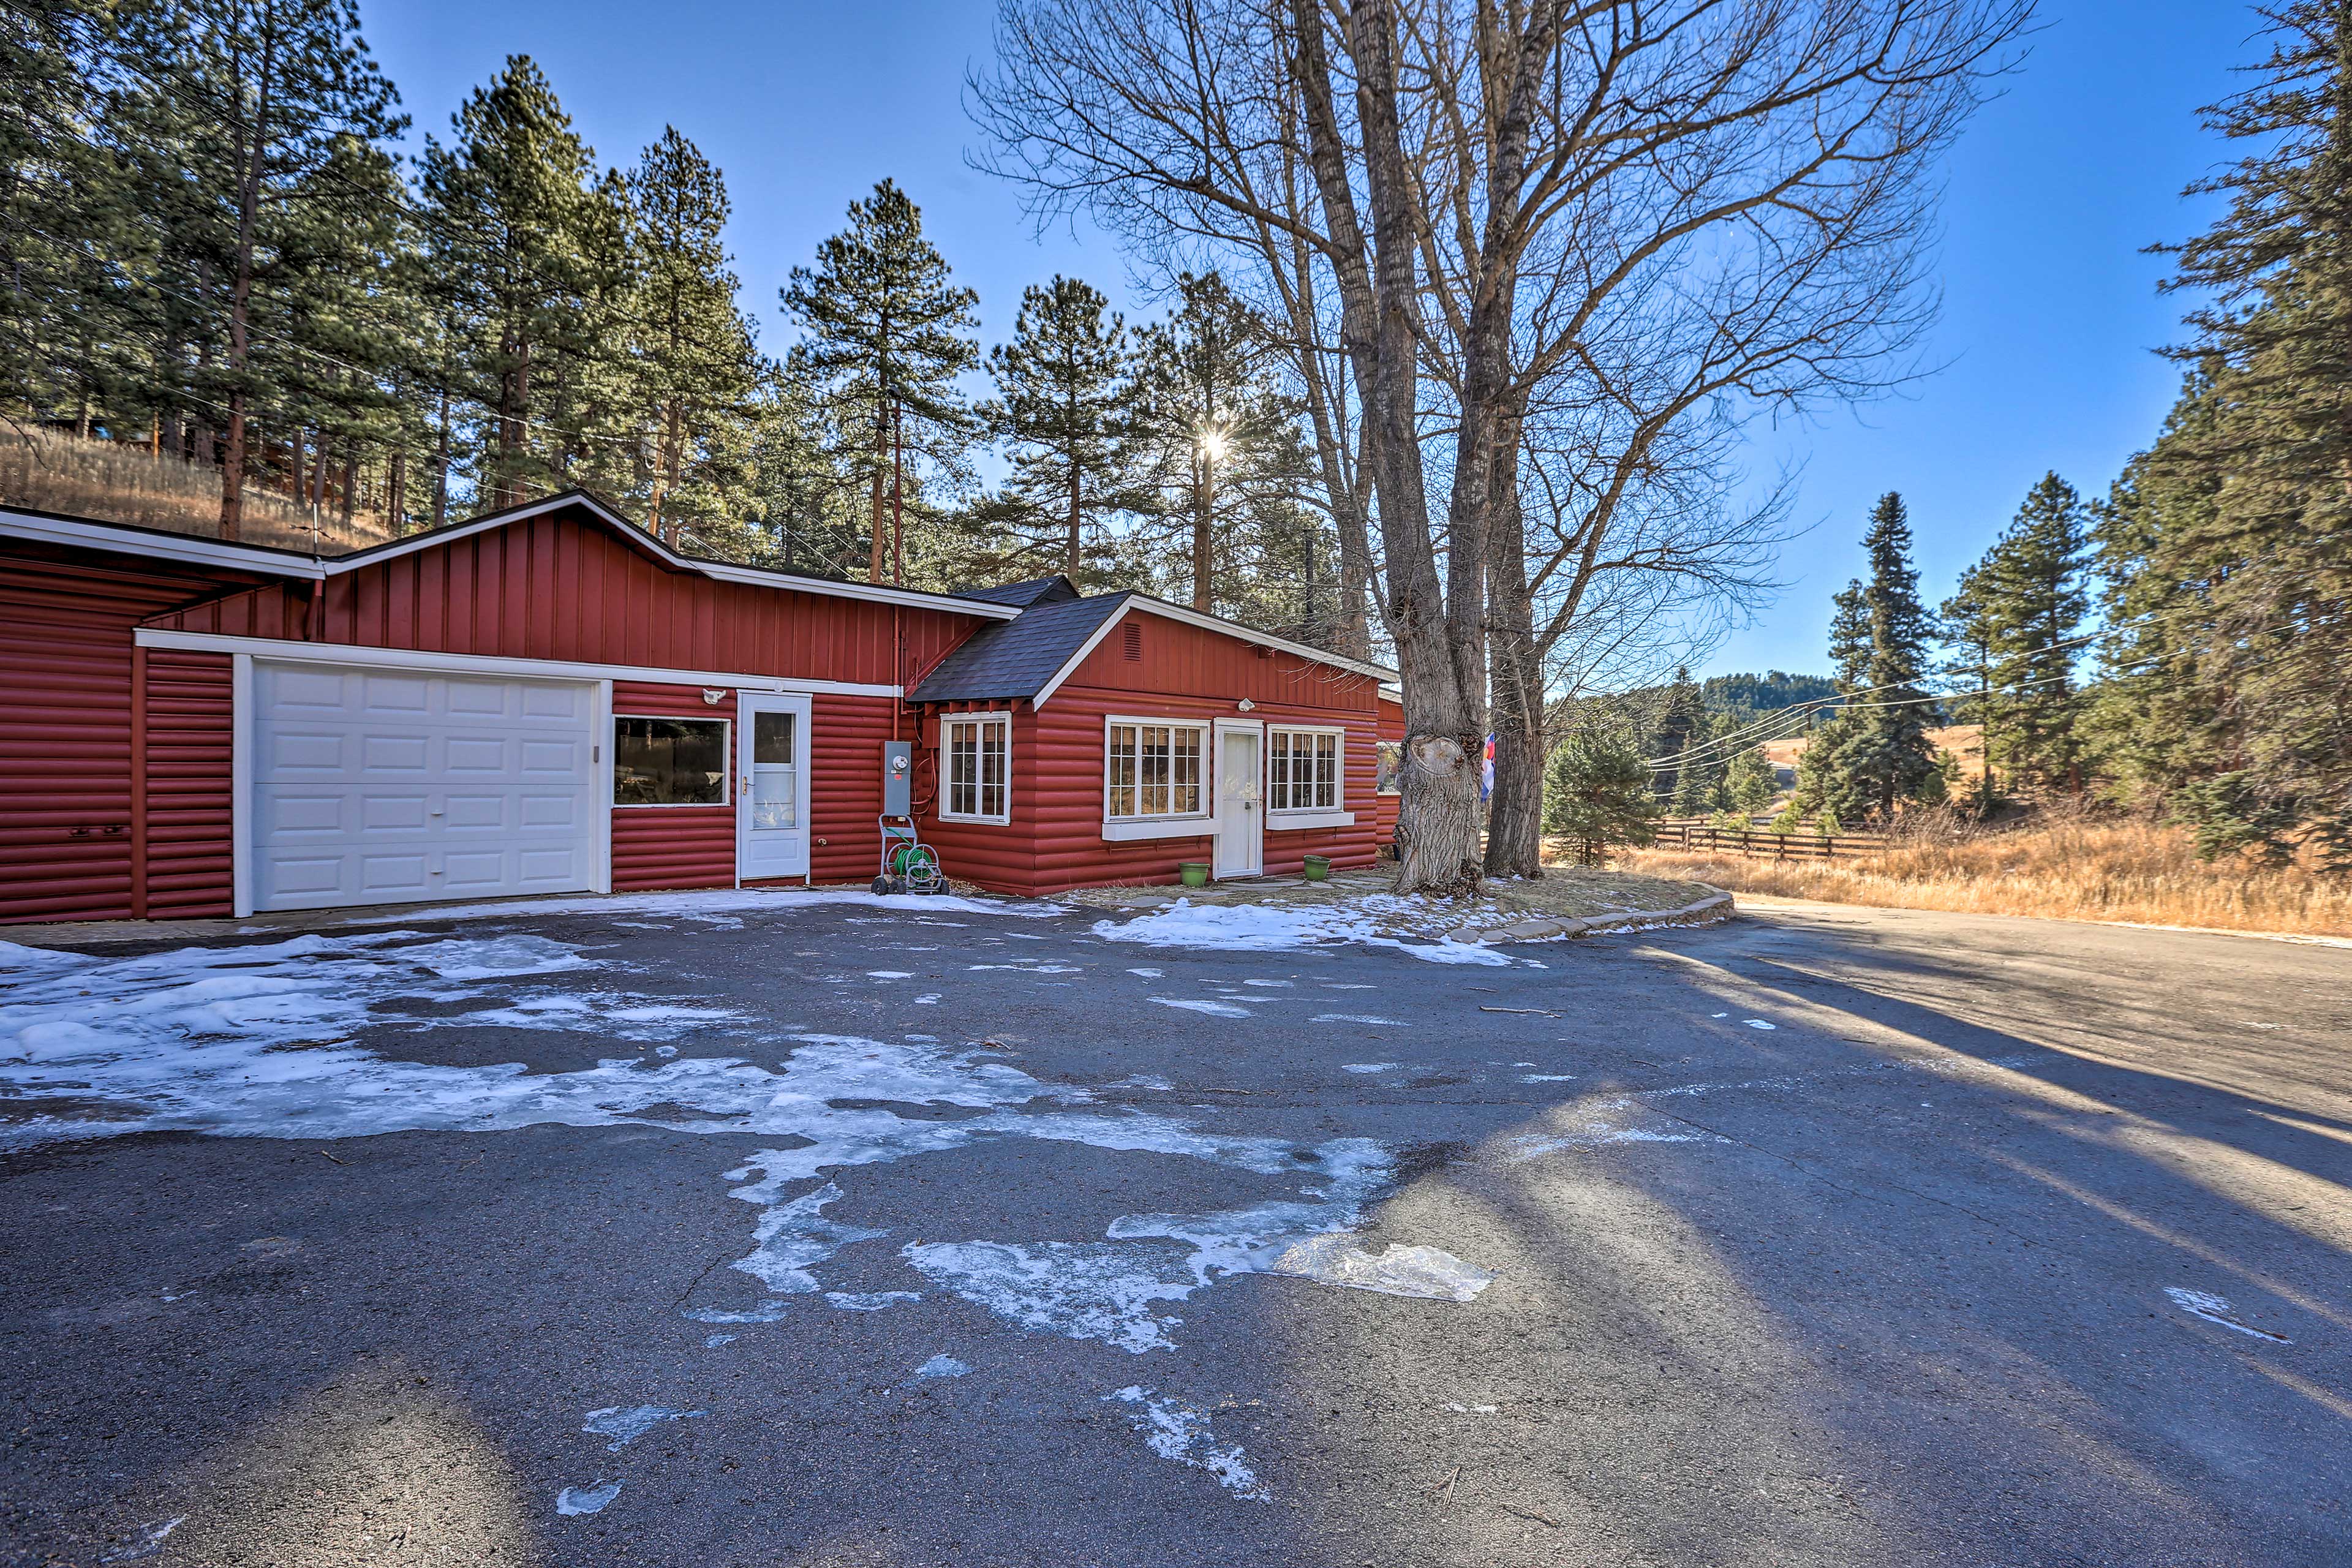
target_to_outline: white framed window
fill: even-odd
[[[726,720],[617,715],[613,720],[613,804],[617,806],[722,805],[729,803],[730,721]]]
[[[940,720],[941,819],[1002,824],[1009,822],[1011,730],[1009,714],[948,715]]]
[[[1267,808],[1269,815],[1305,812],[1336,812],[1342,808],[1344,795],[1342,763],[1343,731],[1339,729],[1270,728],[1267,732]]]
[[[1105,821],[1109,823],[1207,817],[1207,793],[1204,786],[1210,725],[1205,721],[1112,717],[1107,723],[1105,774]]]

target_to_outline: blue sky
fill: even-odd
[[[1783,555],[1784,592],[1703,668],[1821,670],[1830,595],[1858,569],[1862,520],[1880,492],[1899,489],[1909,501],[1926,591],[1937,600],[1999,531],[2033,481],[2052,468],[2093,495],[2153,436],[2177,385],[2177,372],[2151,351],[2174,338],[2179,304],[2154,292],[2164,264],[2141,248],[2192,232],[2209,213],[2178,193],[2223,154],[2196,126],[2195,109],[2231,90],[2232,64],[2250,57],[2251,14],[2230,0],[2048,0],[2026,65],[1983,110],[1950,161],[1941,261],[1944,309],[1927,356],[1943,368],[1903,395],[1797,427],[1759,431],[1751,467],[1802,466],[1797,519],[1812,530]],[[990,55],[989,0],[865,0],[861,3],[622,5],[616,0],[363,0],[365,32],[422,132],[445,133],[450,111],[511,52],[534,55],[604,163],[625,163],[673,122],[726,171],[736,211],[730,235],[747,297],[771,345],[785,341],[775,290],[878,178],[894,177],[924,209],[926,226],[964,282],[979,290],[987,341],[1008,331],[1023,288],[1063,270],[1122,296],[1126,273],[1116,249],[1098,237],[1031,233],[1013,190],[964,166],[972,134],[959,96],[967,65]]]

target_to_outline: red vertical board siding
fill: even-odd
[[[215,583],[200,570],[83,554],[11,550],[0,562],[0,710],[9,721],[0,727],[0,922],[131,918],[131,703],[133,630],[143,618],[211,591]]]
[[[730,722],[730,805],[713,806],[614,806],[612,810],[612,886],[615,891],[733,887],[736,878],[736,811],[733,805],[734,750],[740,743],[736,724]],[[704,702],[701,687],[615,681],[612,694],[614,717],[628,715],[735,720],[737,698],[730,689],[716,705]]]
[[[902,684],[895,644],[904,637],[908,672],[927,668],[983,621],[952,607],[902,607],[773,585],[721,582],[665,566],[584,512],[542,515],[337,574],[326,583],[317,626],[305,628],[309,584],[271,585],[150,621],[159,627],[484,656],[626,665],[878,685]]]
[[[168,919],[226,916],[233,912],[233,714],[232,658],[225,654],[148,650],[145,771],[148,805],[147,891],[149,918]]]

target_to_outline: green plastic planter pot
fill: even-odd
[[[1195,889],[1203,887],[1209,881],[1211,868],[1206,862],[1183,862],[1179,865],[1180,879],[1183,886]]]
[[[1327,879],[1330,868],[1329,858],[1319,855],[1310,854],[1304,857],[1303,868],[1305,879],[1309,881],[1319,882]]]

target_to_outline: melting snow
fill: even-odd
[[[1146,978],[1159,978],[1163,976],[1164,973],[1161,969],[1148,967],[1137,967],[1127,970],[1129,973]]]
[[[1152,1003],[1171,1008],[1191,1011],[1221,1017],[1245,1017],[1253,1016],[1251,1010],[1230,1003],[1213,1000],[1151,997]]]
[[[918,1379],[957,1378],[968,1375],[971,1369],[967,1363],[956,1358],[943,1354],[935,1354],[917,1368],[914,1374]]]
[[[1765,1020],[1750,1018],[1743,1021],[1747,1026],[1759,1030],[1770,1031],[1777,1029],[1777,1026]]]
[[[559,1493],[556,1503],[556,1513],[564,1516],[592,1515],[598,1512],[614,1500],[622,1487],[622,1481],[616,1479],[598,1482],[587,1487],[565,1488]]]
[[[1357,1074],[1374,1074],[1396,1069],[1401,1065],[1394,1063],[1349,1063],[1341,1064],[1343,1070]]]
[[[902,1290],[890,1290],[871,1293],[825,1292],[825,1298],[831,1305],[843,1310],[866,1312],[882,1310],[901,1301],[919,1301],[922,1299],[919,1292]]]
[[[2275,1343],[2293,1343],[2284,1336],[2251,1326],[2239,1321],[2232,1315],[2231,1303],[2225,1299],[2208,1293],[2179,1288],[2167,1288],[2164,1294],[2180,1310],[2194,1317],[2242,1333]]]
[[[1318,1023],[1348,1023],[1376,1026],[1408,1026],[1405,1022],[1377,1016],[1328,1013],[1316,1016],[1311,1021]]]
[[[1436,963],[1507,965],[1511,958],[1479,943],[1413,942],[1385,933],[1370,919],[1343,909],[1277,905],[1196,905],[1181,898],[1165,909],[1121,922],[1108,920],[1096,921],[1093,933],[1107,940],[1149,945],[1236,951],[1276,951],[1343,943],[1386,947]]]
[[[1240,1446],[1215,1447],[1209,1418],[1204,1413],[1139,1385],[1130,1385],[1103,1397],[1129,1405],[1128,1418],[1150,1449],[1164,1458],[1210,1472],[1223,1487],[1247,1500],[1267,1501],[1268,1494],[1244,1462]]]
[[[740,889],[631,895],[541,898],[444,908],[419,908],[396,916],[374,917],[347,922],[357,925],[583,914],[728,919],[736,914],[787,911],[824,905],[861,905],[906,912],[906,902],[860,889]],[[925,914],[940,911],[969,912],[1016,918],[1047,918],[1070,912],[1067,906],[1039,900],[1000,900],[939,895],[925,897],[920,907]]]
[[[740,1336],[731,1333],[714,1333],[706,1337],[704,1343],[706,1349],[715,1349],[734,1342]]]
[[[589,1412],[583,1432],[614,1438],[607,1447],[607,1451],[616,1453],[656,1426],[666,1422],[704,1415],[707,1412],[651,1405],[612,1407]]]

